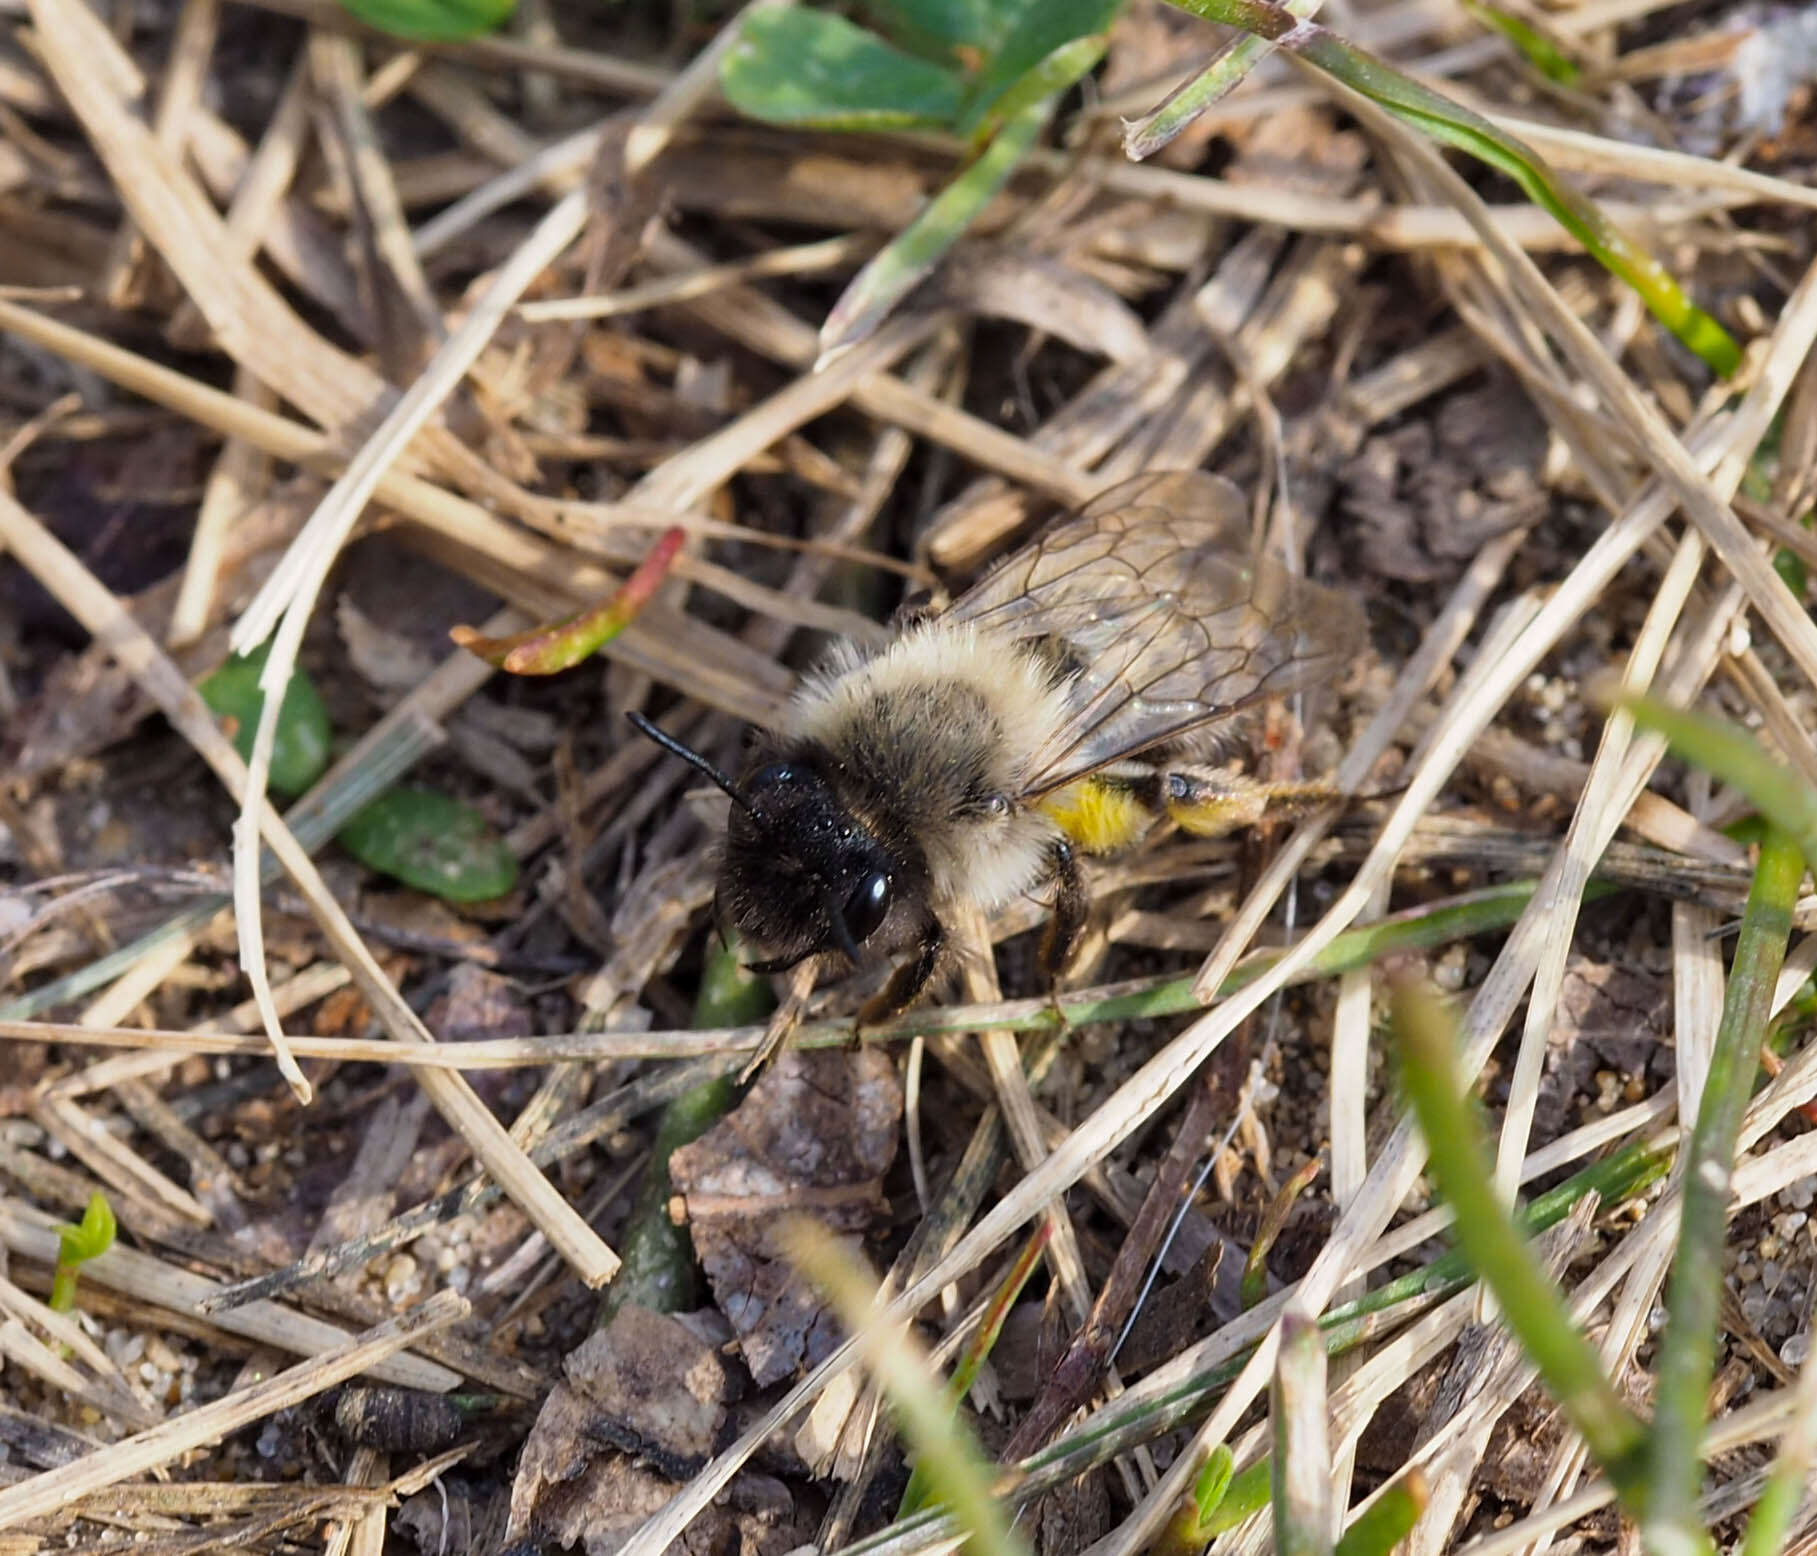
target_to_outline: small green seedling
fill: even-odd
[[[1171,1517],[1154,1546],[1155,1556],[1200,1556],[1223,1526],[1215,1520],[1231,1488],[1234,1469],[1234,1455],[1226,1444],[1220,1443],[1215,1446],[1195,1482],[1193,1490]]]
[[[442,794],[422,788],[389,789],[353,816],[337,837],[362,862],[431,895],[458,902],[480,901],[503,895],[516,883],[517,861],[478,813]],[[325,703],[307,673],[298,668],[290,678],[279,713],[269,775],[270,789],[287,798],[308,790],[328,767],[333,733]],[[204,703],[224,720],[242,760],[249,760],[265,694],[258,687],[270,644],[232,658],[197,686]]]
[[[453,902],[487,901],[507,894],[517,881],[517,860],[481,814],[438,791],[402,786],[386,792],[355,815],[337,835],[337,841],[365,865],[417,889]]]
[[[78,1274],[81,1265],[106,1253],[116,1241],[117,1223],[106,1196],[98,1190],[92,1194],[80,1223],[58,1225],[59,1250],[49,1302],[50,1309],[61,1314],[75,1311]]]
[[[332,730],[326,706],[309,675],[298,668],[291,677],[280,708],[270,765],[269,787],[283,797],[302,794],[328,766]],[[249,762],[264,700],[259,684],[270,646],[265,644],[245,655],[233,656],[199,684],[197,691],[209,709],[229,723],[228,733],[242,759]]]

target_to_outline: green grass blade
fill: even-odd
[[[859,272],[828,316],[821,333],[822,362],[864,340],[955,243],[1007,181],[1024,154],[1043,129],[1054,107],[1054,97],[1038,100],[1006,123],[982,154],[940,192],[919,215]]]
[[[1484,0],[1461,0],[1462,7],[1486,26],[1504,36],[1543,77],[1566,86],[1576,86],[1581,74],[1577,65],[1549,38],[1522,18]]]
[[[1416,1466],[1389,1486],[1359,1515],[1337,1543],[1335,1556],[1389,1556],[1410,1533],[1427,1504],[1430,1493],[1424,1476]]]
[[[1201,115],[1236,88],[1278,46],[1272,39],[1245,32],[1226,45],[1204,70],[1174,90],[1157,108],[1142,118],[1126,123],[1123,142],[1124,152],[1131,160],[1143,160],[1165,147]],[[1286,0],[1283,9],[1296,18],[1308,18],[1317,12],[1320,0]]]
[[[1774,988],[1783,964],[1805,861],[1797,842],[1777,828],[1761,844],[1753,886],[1743,916],[1717,1036],[1685,1163],[1679,1240],[1665,1300],[1669,1319],[1660,1351],[1652,1439],[1650,1486],[1642,1529],[1648,1549],[1694,1551],[1710,1548],[1697,1508],[1703,1472],[1700,1448],[1719,1335],[1726,1221],[1736,1143],[1767,1030]]]
[[[976,146],[982,145],[1016,117],[1045,98],[1070,87],[1094,68],[1103,55],[1108,42],[1108,33],[1098,33],[1072,39],[1053,50],[978,109],[968,113],[960,128]]]
[[[1790,769],[1773,760],[1751,735],[1726,721],[1668,705],[1650,697],[1632,696],[1621,699],[1618,705],[1630,714],[1637,726],[1664,736],[1677,756],[1700,767],[1741,791],[1772,824],[1790,835],[1808,859],[1817,858],[1817,792]]]
[[[1781,1440],[1779,1453],[1752,1514],[1741,1547],[1741,1556],[1780,1556],[1806,1493],[1813,1451],[1817,1444],[1817,1368],[1808,1359],[1800,1374],[1793,1418]]]
[[[1302,1165],[1279,1190],[1266,1207],[1246,1260],[1240,1284],[1240,1305],[1245,1312],[1267,1297],[1267,1260],[1299,1197],[1317,1178],[1324,1168],[1323,1157],[1315,1155]]]
[[[1552,215],[1596,260],[1634,289],[1657,319],[1719,374],[1729,376],[1740,366],[1740,348],[1716,320],[1692,303],[1665,267],[1556,174],[1533,149],[1465,107],[1407,77],[1378,58],[1270,0],[1170,0],[1189,12],[1245,31],[1288,50],[1367,97],[1434,140],[1467,153],[1511,178],[1529,199]],[[1168,120],[1175,134],[1191,120],[1176,111]],[[1151,126],[1140,142],[1147,152],[1159,148]],[[1229,65],[1219,60],[1210,68],[1231,85]],[[1216,97],[1198,94],[1192,97],[1200,112]]]
[[[1500,1304],[1505,1321],[1624,1502],[1639,1508],[1645,1492],[1645,1433],[1602,1370],[1595,1351],[1573,1323],[1563,1299],[1533,1255],[1516,1224],[1496,1195],[1481,1132],[1457,1075],[1453,1057],[1455,1030],[1450,1016],[1432,995],[1410,984],[1396,992],[1392,1020],[1403,1060],[1402,1081],[1428,1147],[1431,1174],[1457,1217],[1454,1232],[1459,1247]]]
[[[697,1139],[722,1118],[737,1099],[737,1077],[730,1071],[710,1078],[667,1103],[658,1122],[647,1167],[625,1231],[618,1243],[622,1267],[602,1294],[596,1327],[605,1327],[621,1308],[632,1303],[660,1312],[687,1312],[698,1300],[695,1252],[689,1227],[677,1224],[668,1211],[673,1189],[669,1162],[675,1151]],[[743,946],[719,941],[708,948],[693,1009],[693,1026],[711,1028],[761,1020],[775,1005],[770,979],[746,971],[741,960]]]
[[[791,1259],[828,1297],[855,1339],[861,1358],[883,1388],[898,1423],[920,1459],[928,1464],[932,1491],[969,1535],[968,1550],[975,1556],[1025,1556],[1025,1548],[1012,1529],[995,1489],[996,1472],[969,1431],[957,1418],[925,1355],[904,1326],[876,1324],[874,1308],[875,1294],[847,1251],[818,1224],[801,1218],[787,1228],[786,1243]]]
[[[948,1389],[953,1410],[957,1410],[971,1389],[1002,1332],[1002,1328],[1022,1290],[1038,1268],[1052,1234],[1053,1222],[1044,1219],[1034,1230],[993,1298],[952,1374]],[[917,1460],[899,1504],[897,1517],[908,1517],[930,1503],[932,1482],[931,1467],[926,1460]]]

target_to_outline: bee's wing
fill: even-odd
[[[1286,694],[1336,674],[1363,642],[1363,617],[1354,599],[1298,578],[1250,547],[1243,497],[1231,483],[1202,471],[1151,473],[1116,486],[1030,542],[951,606],[948,618],[1017,639],[1041,637],[1057,640],[1077,672],[1068,683],[1068,714],[1030,764],[1026,794],[1045,794],[1119,759],[1167,745],[1237,714],[1263,697]]]

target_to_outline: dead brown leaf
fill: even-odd
[[[892,1059],[880,1049],[783,1053],[737,1109],[701,1139],[673,1154],[670,1168],[717,1301],[735,1331],[754,1380],[764,1387],[823,1359],[838,1343],[837,1321],[784,1256],[780,1231],[787,1218],[808,1215],[842,1238],[853,1256],[861,1254],[856,1234],[867,1226],[881,1202],[881,1181],[896,1153],[902,1094]]]

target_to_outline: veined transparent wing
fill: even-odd
[[[1237,715],[1267,696],[1283,695],[1335,676],[1361,646],[1365,630],[1361,609],[1351,597],[1298,578],[1250,547],[1244,499],[1232,483],[1203,471],[1149,473],[1113,487],[1075,514],[1049,527],[954,603],[948,618],[1016,638],[1055,639],[1072,667],[1068,716],[1033,762],[1026,790],[1031,796],[1047,793],[1120,759],[1175,744]]]

